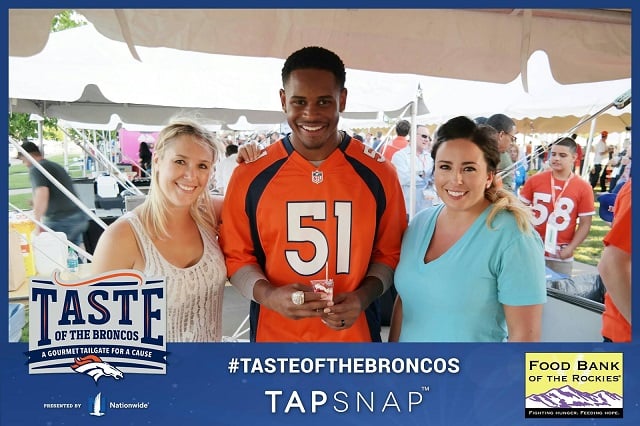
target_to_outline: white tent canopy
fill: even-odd
[[[482,116],[487,117],[499,111],[527,126],[519,129],[528,133],[535,132],[560,133],[576,125],[582,117],[590,116],[611,103],[615,98],[631,88],[631,79],[625,79],[588,83],[562,85],[553,80],[546,55],[539,51],[534,53],[528,61],[529,87],[528,93],[522,91],[518,80],[505,85],[477,84],[473,82],[443,79],[435,87],[436,93],[425,94],[425,102],[433,113],[421,118],[420,121],[429,124],[435,124],[456,115],[458,110],[472,117]],[[621,109],[612,108],[598,118],[596,130],[621,131],[631,123],[631,105]],[[456,102],[447,101],[445,94],[461,93]],[[584,133],[589,131],[590,123],[588,122],[575,130]]]
[[[163,48],[138,48],[142,61],[133,59],[124,43],[111,40],[98,34],[92,24],[52,34],[46,48],[40,53],[31,57],[10,57],[9,74],[10,110],[17,112],[27,112],[74,121],[107,124],[116,113],[124,123],[153,124],[165,124],[171,116],[188,111],[199,116],[204,122],[225,123],[236,123],[242,115],[250,123],[279,123],[285,120],[277,93],[281,86],[280,74],[283,60],[271,58],[255,58],[199,53]],[[348,69],[349,101],[345,117],[367,119],[376,118],[381,110],[391,115],[398,114],[416,97],[419,78],[412,75],[396,75]],[[423,105],[420,113],[428,112]]]
[[[281,86],[280,73],[283,60],[271,58],[253,58],[190,52],[164,48],[137,47],[141,62],[132,58],[126,45],[100,35],[91,25],[51,34],[45,50],[31,57],[9,57],[9,110],[62,118],[68,121],[100,124],[108,128],[120,121],[125,124],[162,125],[179,112],[197,115],[205,124],[214,125],[237,123],[243,117],[245,125],[282,123],[284,119],[277,93]],[[487,116],[497,112],[503,112],[517,119],[548,117],[581,116],[595,112],[630,87],[630,79],[569,85],[561,85],[553,81],[546,56],[538,51],[528,60],[529,93],[524,92],[520,77],[507,84],[502,84],[403,74],[393,74],[347,69],[348,102],[343,122],[350,122],[352,127],[363,127],[352,120],[383,124],[382,111],[390,118],[397,118],[415,96],[419,86],[429,114],[423,104],[418,113],[421,123],[436,124],[455,115]],[[621,121],[620,130],[631,120],[627,111],[611,110],[614,115],[627,114]]]
[[[549,57],[555,80],[563,84],[629,78],[631,74],[631,9],[625,9],[363,9],[78,9],[95,27],[110,39],[126,41],[133,56],[143,56],[138,46],[166,47],[199,52],[260,57],[285,58],[292,52],[306,45],[321,45],[337,52],[352,68],[385,72],[404,73],[505,83],[523,74],[523,85],[527,85],[527,60],[534,51],[543,50]],[[46,46],[51,19],[61,10],[13,9],[9,11],[9,55],[14,56],[29,56],[41,51]]]

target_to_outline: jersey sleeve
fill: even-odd
[[[246,213],[245,204],[245,196],[247,189],[247,184],[246,173],[242,173],[244,165],[240,165],[237,169],[238,173],[233,174],[228,185],[223,204],[219,237],[221,247],[224,253],[228,276],[232,276],[242,267],[248,265],[257,265],[257,260],[252,248],[249,219]]]
[[[49,180],[45,177],[43,173],[34,166],[32,166],[29,171],[29,175],[32,187],[34,188],[39,187],[43,187],[48,186]]]
[[[612,245],[628,253],[631,253],[631,181],[628,180],[618,194],[614,207],[614,218],[612,227],[605,237],[603,241],[605,245]]]

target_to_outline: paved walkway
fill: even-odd
[[[598,274],[598,271],[596,266],[595,266],[574,261],[572,272],[572,276],[577,276],[587,274]]]
[[[28,194],[32,193],[32,189],[30,188],[24,188],[20,189],[10,189],[9,191],[9,195]]]

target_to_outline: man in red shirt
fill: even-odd
[[[603,240],[605,247],[598,265],[598,270],[606,290],[605,297],[605,310],[602,317],[603,321],[602,334],[605,341],[620,342],[631,342],[631,185],[631,178],[624,185],[618,194],[614,206],[614,216],[612,227]]]
[[[228,186],[223,206],[220,239],[231,283],[246,297],[252,300],[250,315],[250,340],[265,342],[363,342],[380,341],[380,316],[377,299],[391,286],[400,251],[401,239],[407,224],[403,195],[394,167],[372,148],[338,130],[339,115],[345,109],[347,94],[344,63],[336,54],[321,47],[306,47],[290,55],[282,70],[283,87],[280,91],[281,104],[292,132],[266,148],[264,155],[252,162],[240,164],[234,171]],[[333,300],[328,300],[311,288],[309,281],[326,277],[334,280]]]
[[[533,218],[532,222],[545,244],[545,264],[553,271],[570,276],[572,271],[574,250],[582,243],[589,233],[592,221],[592,217],[595,213],[593,193],[588,183],[571,171],[576,157],[576,142],[570,138],[562,138],[551,146],[549,164],[550,170],[536,174],[527,179],[520,192],[520,199],[526,204],[532,206]]]
[[[397,136],[388,144],[383,149],[382,153],[388,162],[391,162],[393,155],[398,151],[408,146],[409,142],[406,136],[409,134],[411,127],[410,123],[406,120],[400,120],[396,125],[396,132]]]

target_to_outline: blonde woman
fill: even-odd
[[[510,191],[495,186],[495,175],[500,158],[495,129],[484,125],[478,126],[467,117],[456,117],[443,124],[437,131],[431,156],[434,160],[434,186],[443,204],[421,212],[413,219],[403,237],[400,260],[395,272],[394,280],[398,295],[393,311],[389,341],[435,342],[534,341],[541,339],[542,305],[546,300],[546,283],[542,241],[532,227],[528,210]]]
[[[167,340],[175,342],[208,342],[221,340],[222,299],[226,276],[224,258],[217,241],[217,228],[222,199],[212,199],[207,189],[219,151],[213,135],[199,124],[189,119],[182,118],[174,120],[160,132],[153,155],[151,184],[148,196],[144,203],[124,215],[106,229],[99,239],[94,255],[92,272],[97,273],[120,269],[134,269],[144,272],[146,276],[166,276],[167,324]]]

